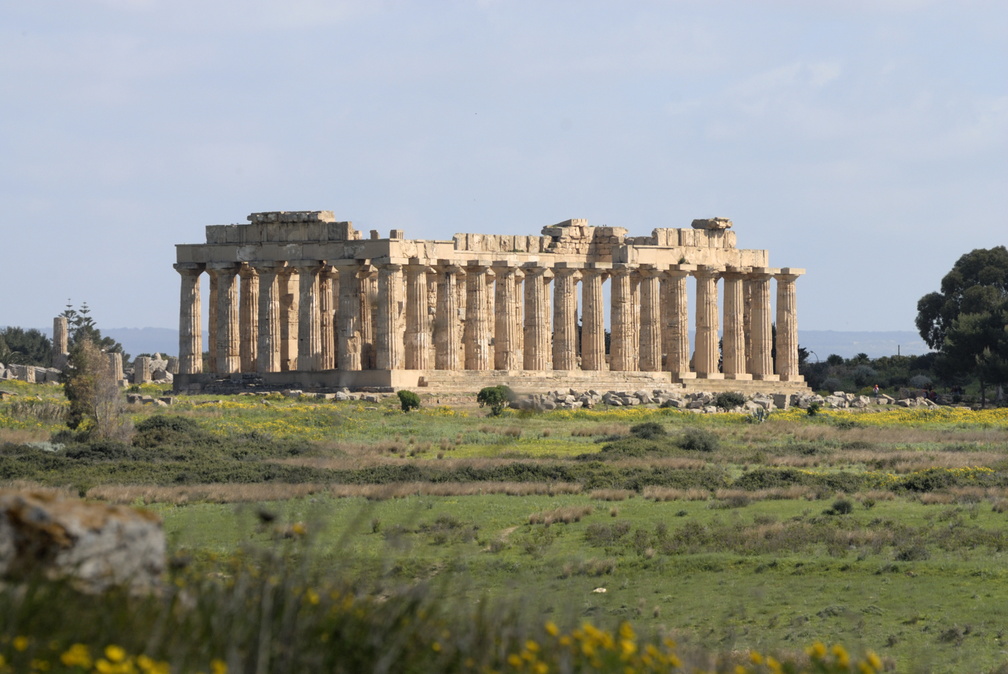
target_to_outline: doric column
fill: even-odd
[[[281,368],[281,319],[280,274],[287,264],[283,262],[270,262],[266,263],[253,263],[259,277],[258,334],[257,355],[258,361],[257,372],[279,372]]]
[[[209,279],[208,333],[208,340],[206,366],[209,373],[218,373],[217,356],[218,332],[217,334],[219,299],[219,280],[218,275],[213,272],[208,264],[206,269]]]
[[[361,357],[363,369],[374,369],[376,364],[375,337],[375,308],[377,304],[377,269],[368,263],[360,272],[361,287],[360,292],[361,307],[360,312],[361,340]]]
[[[565,266],[564,262],[552,269],[555,277],[554,289],[553,356],[553,370],[578,370],[577,329],[577,314],[576,285],[580,277],[579,270]]]
[[[726,379],[752,379],[747,372],[747,361],[745,353],[744,310],[743,292],[745,275],[748,268],[728,267],[723,275],[724,283],[724,328],[722,342],[722,371]]]
[[[625,264],[616,264],[611,273],[611,329],[610,352],[610,369],[614,371],[635,371],[638,367],[638,355],[634,340],[633,313],[633,293],[631,283],[631,271]]]
[[[56,316],[53,322],[53,332],[52,347],[53,363],[59,357],[68,352],[68,321],[66,316]]]
[[[697,268],[693,265],[680,264],[671,266],[662,279],[664,300],[662,304],[662,321],[664,326],[663,343],[665,354],[665,369],[672,373],[673,378],[677,380],[689,379],[695,376],[690,367],[689,318],[688,307],[687,276]]]
[[[494,263],[495,286],[494,370],[521,370],[524,366],[521,333],[521,308],[516,287],[518,270],[506,262]]]
[[[806,270],[793,268],[783,268],[776,276],[777,297],[776,306],[776,321],[777,335],[775,371],[781,381],[804,381],[803,377],[799,374],[798,357],[798,336],[795,281]]]
[[[716,379],[723,377],[718,370],[718,306],[717,281],[721,273],[718,268],[702,264],[695,273],[697,287],[696,326],[696,344],[694,368],[698,377]]]
[[[123,366],[122,353],[117,351],[114,351],[106,353],[112,378],[120,385],[124,377]]]
[[[770,279],[776,270],[762,268],[754,268],[750,277],[752,284],[752,352],[751,373],[754,380],[778,380],[773,373],[773,366],[771,354],[772,344]]]
[[[405,368],[409,370],[425,370],[431,368],[430,335],[430,312],[428,304],[427,277],[431,270],[428,266],[419,263],[419,258],[414,258],[406,268],[406,307],[405,336]]]
[[[490,345],[490,320],[487,293],[488,267],[480,264],[471,264],[466,267],[466,317],[464,341],[465,345],[465,370],[491,370]]]
[[[337,338],[337,365],[339,370],[348,371],[358,371],[362,369],[361,341],[361,295],[359,273],[361,267],[357,262],[335,264],[338,273],[339,295],[336,330]]]
[[[215,342],[216,352],[215,363],[217,372],[223,374],[232,374],[240,371],[239,304],[237,278],[239,267],[237,263],[226,262],[207,264],[212,286],[215,290],[215,321],[213,328],[216,338]]]
[[[435,368],[439,370],[459,370],[459,334],[457,276],[462,272],[461,267],[444,261],[439,261],[438,269],[437,302],[435,322]]]
[[[747,274],[743,281],[743,330],[745,339],[744,354],[746,366],[744,370],[748,373],[752,373],[752,297],[753,289],[752,282]]]
[[[524,369],[541,371],[551,369],[552,365],[549,290],[548,286],[552,274],[548,269],[535,265],[524,268],[524,291],[525,302],[524,313]]]
[[[280,367],[282,371],[292,371],[298,369],[298,339],[300,312],[299,308],[300,298],[299,277],[296,269],[287,266],[278,276],[278,280],[280,300]]]
[[[239,271],[240,283],[239,317],[240,363],[241,372],[255,372],[257,363],[258,329],[259,278],[254,268],[247,263],[242,265]]]
[[[602,291],[602,283],[605,277],[606,273],[596,266],[582,270],[582,303],[583,307],[581,343],[581,369],[586,370],[605,370],[604,316],[604,309]]]
[[[660,272],[652,265],[643,265],[640,270],[640,347],[639,369],[643,371],[661,371],[663,345],[661,323],[661,303]]]
[[[318,371],[322,369],[321,312],[319,290],[320,285],[319,278],[322,268],[321,262],[312,260],[306,260],[293,263],[296,267],[299,280],[298,326],[297,371]]]
[[[402,313],[402,265],[391,263],[381,265],[378,270],[377,313],[375,324],[376,368],[380,370],[398,370],[403,368],[403,352],[404,348],[403,333],[400,327],[400,317]]]
[[[337,271],[333,265],[324,264],[319,274],[319,300],[321,352],[320,370],[334,370],[336,366],[336,347],[335,332],[336,304],[334,300],[334,278]]]
[[[173,266],[181,275],[179,327],[179,374],[196,374],[202,372],[202,345],[200,279],[203,269],[203,265],[191,263],[180,263]]]

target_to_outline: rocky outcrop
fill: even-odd
[[[115,506],[64,498],[45,492],[7,492],[0,492],[0,575],[10,578],[23,578],[39,573],[48,578],[69,578],[83,591],[98,592],[114,586],[125,586],[133,590],[146,590],[156,586],[165,565],[165,538],[160,518],[151,513],[123,506]]]

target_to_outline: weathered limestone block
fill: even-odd
[[[101,591],[112,586],[123,585],[135,590],[153,588],[158,582],[165,565],[165,538],[160,519],[151,513],[122,506],[115,506],[62,498],[42,492],[0,492],[0,576],[22,577],[39,572],[50,578],[71,578],[85,591]]]
[[[150,357],[144,356],[138,356],[135,361],[134,364],[133,384],[142,384],[150,381]]]
[[[695,229],[714,230],[724,230],[732,227],[732,222],[730,219],[719,217],[704,219],[694,219],[692,222],[691,227]]]

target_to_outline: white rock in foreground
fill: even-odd
[[[155,587],[165,566],[165,537],[160,518],[152,513],[131,508],[62,498],[48,493],[0,491],[0,576],[21,577],[39,572],[50,578],[71,578],[82,590],[98,592],[118,584],[136,591]]]

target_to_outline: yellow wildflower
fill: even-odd
[[[227,674],[228,670],[228,666],[223,660],[215,658],[216,659],[212,659],[210,664],[211,674]]]
[[[14,638],[12,644],[15,650],[22,652],[28,648],[29,642],[28,638],[24,636],[19,635]]]
[[[77,642],[60,655],[60,660],[63,665],[67,667],[79,667],[85,669],[90,669],[92,665],[92,660],[88,646]]]
[[[107,660],[113,663],[119,663],[126,659],[126,652],[122,647],[115,645],[108,645],[104,650],[104,654]]]

